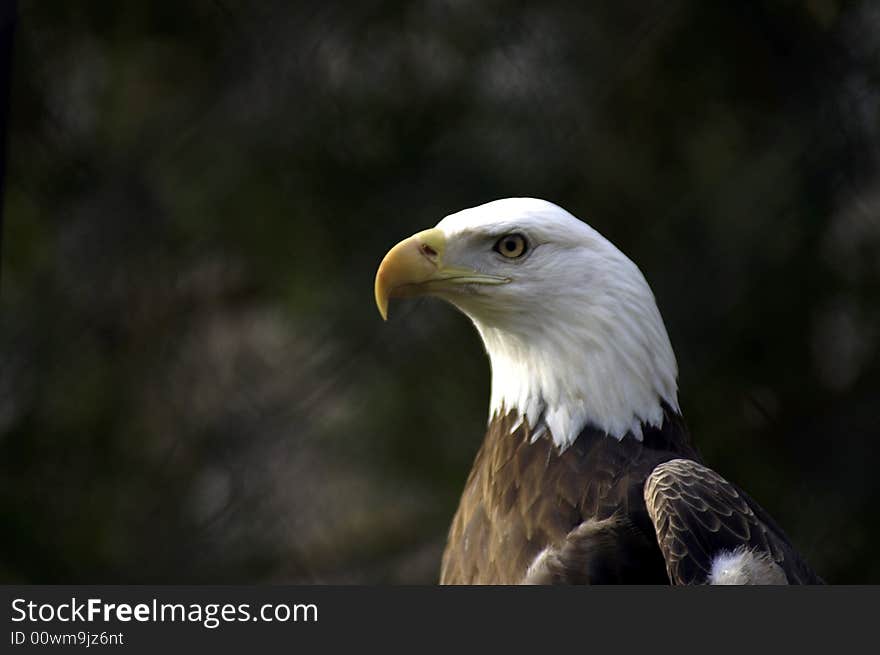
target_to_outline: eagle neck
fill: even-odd
[[[500,329],[475,321],[490,359],[492,374],[492,386],[489,417],[503,416],[514,410],[519,416],[519,424],[527,421],[534,441],[547,433],[558,448],[564,450],[574,442],[585,428],[591,427],[619,441],[628,435],[642,441],[644,427],[660,428],[664,421],[664,406],[678,413],[675,357],[658,312],[659,329],[646,330],[643,325],[635,325],[628,331],[625,324],[619,323],[609,336],[609,326],[584,323],[561,328],[557,325],[552,329],[537,322],[523,326],[521,331],[511,329],[510,325]]]

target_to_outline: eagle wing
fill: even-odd
[[[644,497],[649,515],[654,525],[658,543],[664,558],[669,579],[674,584],[698,584],[711,581],[727,563],[743,564],[743,556],[755,567],[743,577],[758,584],[787,583],[822,583],[821,579],[811,571],[769,515],[740,489],[707,467],[689,459],[674,459],[656,466],[645,482]]]

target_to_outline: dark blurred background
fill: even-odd
[[[3,241],[0,352],[0,582],[221,582],[428,583],[436,581],[445,532],[485,426],[489,388],[488,363],[469,321],[435,300],[396,305],[383,325],[372,300],[374,270],[390,245],[454,211],[501,196],[536,196],[555,201],[589,222],[636,260],[653,287],[679,359],[681,404],[696,441],[712,466],[744,487],[775,516],[821,575],[833,583],[880,583],[877,459],[880,392],[880,5],[830,0],[729,3],[655,0],[588,3],[445,0],[354,2],[20,2],[13,63]]]

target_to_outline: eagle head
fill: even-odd
[[[597,428],[616,438],[641,438],[643,425],[661,426],[664,403],[678,412],[675,356],[650,287],[638,267],[601,234],[558,206],[540,199],[508,197],[446,216],[434,227],[415,234],[394,246],[380,263],[375,282],[375,298],[382,317],[387,318],[389,298],[432,295],[451,303],[471,319],[482,338],[492,366],[490,417],[516,412],[529,426],[534,439],[547,432],[561,450],[570,445],[587,425]]]

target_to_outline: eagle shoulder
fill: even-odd
[[[711,469],[691,459],[671,459],[654,468],[644,484],[644,501],[656,533],[658,544],[663,555],[670,581],[674,584],[749,584],[821,583],[821,579],[812,572],[769,515],[740,489]]]

